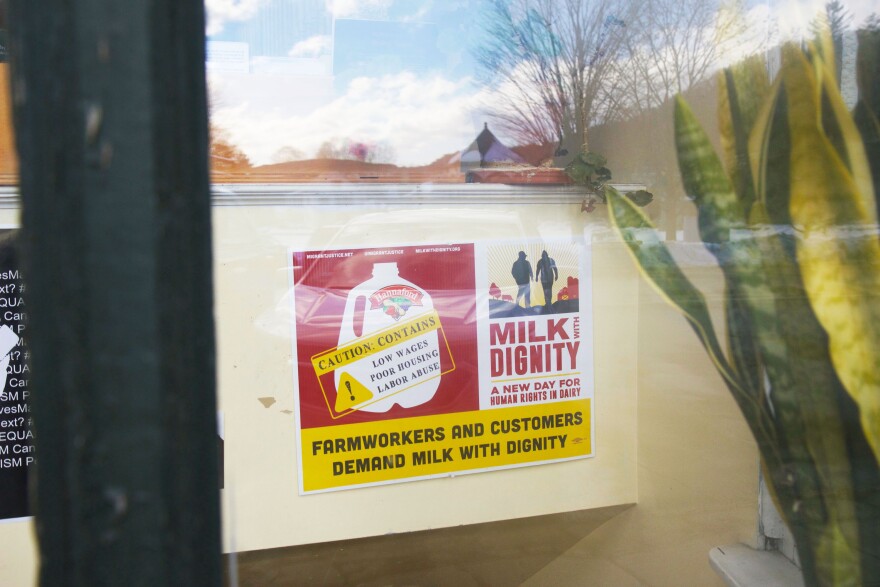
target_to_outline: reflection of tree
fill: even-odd
[[[370,163],[393,163],[396,155],[393,147],[386,143],[369,143],[344,139],[333,139],[322,142],[316,153],[316,157],[320,159],[352,160]]]
[[[251,162],[245,153],[231,142],[228,132],[213,123],[210,126],[210,162],[212,171],[217,172],[223,172],[240,171],[251,167]]]
[[[738,2],[723,6],[719,0],[643,0],[631,24],[620,59],[616,62],[618,103],[614,113],[617,117],[624,117],[654,108],[693,85],[708,78],[713,72],[724,54],[735,48],[747,31],[742,8]]]
[[[305,155],[301,150],[291,146],[284,146],[279,149],[272,155],[271,160],[272,163],[281,163],[295,161],[299,161],[305,159]]]
[[[587,128],[596,122],[620,118],[655,107],[673,95],[708,77],[746,30],[739,1],[728,7],[719,0],[491,0],[487,23],[487,38],[475,52],[484,81],[497,85],[492,112],[506,131],[523,144],[558,143],[571,153],[587,147]]]
[[[608,103],[608,81],[626,33],[626,23],[632,19],[635,3],[630,0],[490,0],[487,18],[487,39],[474,53],[484,80],[499,87],[492,112],[506,132],[522,143],[546,144],[555,142],[573,153],[587,144],[587,128],[603,115]]]
[[[839,83],[842,70],[843,42],[843,36],[851,28],[852,16],[839,0],[830,0],[824,4],[824,11],[817,16],[810,25],[814,35],[829,33],[833,42],[835,54],[835,70],[838,83]]]
[[[227,172],[240,171],[252,167],[251,162],[245,153],[233,143],[228,131],[211,119],[209,129],[209,146],[210,166],[212,172]],[[208,98],[209,120],[222,103],[218,89],[208,81]]]

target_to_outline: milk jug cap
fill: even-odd
[[[398,276],[399,274],[398,267],[396,262],[391,262],[389,263],[374,263],[372,273],[373,277],[385,277]]]

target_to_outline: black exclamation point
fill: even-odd
[[[354,401],[356,399],[352,392],[350,383],[349,381],[345,381],[345,385],[350,395],[351,400]]]

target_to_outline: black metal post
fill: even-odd
[[[191,586],[220,585],[220,547],[206,98],[204,63],[204,10],[202,0],[10,0],[9,17],[13,80],[12,93],[21,173],[23,251],[30,340],[32,405],[36,438],[37,476],[34,492],[41,560],[40,583],[44,586]]]

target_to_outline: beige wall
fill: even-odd
[[[724,587],[724,583],[708,565],[708,552],[712,547],[741,542],[754,546],[757,522],[757,451],[744,420],[717,373],[712,369],[696,336],[683,318],[643,282],[639,295],[638,394],[638,466],[639,504],[605,523],[524,585],[534,587],[548,584],[545,578],[578,577],[570,584],[627,586],[648,585],[655,587]],[[708,295],[716,325],[721,324],[721,280],[717,269],[690,263],[684,265],[692,280]],[[698,243],[676,247],[699,253],[703,247]],[[693,255],[679,255],[679,259],[693,259]]]
[[[706,561],[708,549],[713,545],[752,540],[755,531],[757,456],[743,421],[686,323],[641,281],[623,247],[607,233],[601,207],[591,215],[581,214],[577,203],[536,205],[515,198],[497,203],[449,204],[444,202],[326,205],[215,206],[216,303],[220,408],[224,416],[226,443],[226,488],[223,493],[225,551],[239,551],[439,527],[632,502],[639,503],[597,529],[557,564],[572,564],[579,575],[601,581],[612,567],[651,585],[718,585]],[[586,460],[299,497],[296,487],[296,459],[292,411],[294,386],[291,357],[286,256],[287,249],[525,237],[546,238],[586,233],[593,241],[596,392],[596,458]],[[31,522],[0,523],[0,585],[33,585],[36,563]],[[698,282],[712,290],[715,310],[720,310],[719,279],[713,269],[688,262]],[[269,408],[258,400],[268,396],[276,400]]]
[[[521,203],[447,206],[441,199],[424,202],[341,206],[234,206],[215,209],[216,266],[221,410],[224,414],[226,438],[225,549],[246,550],[434,528],[635,502],[637,498],[636,467],[637,309],[638,283],[635,271],[619,245],[598,245],[594,251],[596,366],[596,457],[586,460],[306,496],[297,495],[294,417],[294,387],[290,337],[287,259],[288,247],[307,250],[360,246],[473,241],[482,239],[553,238],[583,235],[586,225],[578,204],[536,205]],[[277,401],[268,408],[258,398],[272,397]]]

